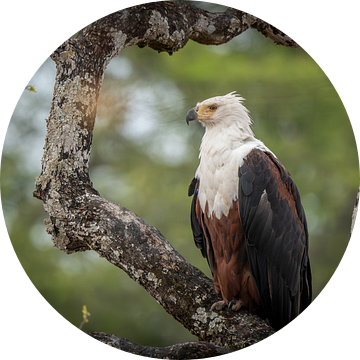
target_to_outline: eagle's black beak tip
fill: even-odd
[[[194,108],[189,110],[186,116],[186,122],[188,126],[189,124],[189,122],[197,119],[198,115],[196,111],[195,112]]]

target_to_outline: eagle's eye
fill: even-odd
[[[214,104],[214,105],[209,106],[209,108],[211,111],[215,111],[218,107],[218,106]]]

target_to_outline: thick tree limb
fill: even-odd
[[[131,342],[127,339],[117,337],[116,335],[99,332],[86,332],[92,337],[106,344],[121,350],[135,354],[151,358],[168,359],[188,359],[191,353],[191,359],[199,359],[221,355],[223,355],[232,352],[232,350],[228,349],[204,342],[193,342],[181,343],[166,347],[155,347],[139,345]]]
[[[261,340],[273,333],[273,329],[259,318],[244,311],[237,313],[225,311],[217,313],[208,311],[209,307],[217,298],[212,289],[212,282],[199,270],[187,262],[168,242],[159,231],[126,209],[102,198],[92,186],[88,169],[96,110],[96,106],[104,71],[108,62],[124,48],[131,45],[148,46],[158,51],[175,52],[184,46],[189,39],[205,44],[220,44],[228,41],[250,27],[256,28],[277,42],[287,46],[298,46],[291,39],[270,25],[246,13],[231,8],[223,13],[211,13],[188,4],[163,2],[141,5],[120,11],[99,20],[83,29],[76,39],[69,39],[52,54],[57,67],[54,95],[47,127],[41,174],[36,180],[34,196],[42,200],[49,217],[45,222],[47,231],[58,248],[68,253],[79,251],[93,250],[116,266],[124,270],[129,276],[140,284],[176,319],[201,340],[232,349],[239,349]]]

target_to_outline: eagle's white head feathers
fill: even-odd
[[[187,123],[193,120],[197,120],[208,130],[215,128],[217,132],[222,128],[231,128],[237,132],[239,131],[244,138],[254,135],[251,129],[251,119],[249,115],[249,112],[246,107],[242,103],[244,99],[233,91],[223,96],[216,96],[197,103],[195,107],[188,112],[186,119]]]

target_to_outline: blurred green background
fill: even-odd
[[[254,30],[249,30],[226,44],[218,46],[204,46],[190,41],[183,49],[171,56],[145,48],[132,47],[124,50],[107,67],[99,100],[97,120],[94,133],[90,173],[94,186],[102,196],[131,210],[159,229],[186,259],[210,276],[207,264],[194,245],[190,228],[189,213],[191,199],[187,197],[187,189],[198,164],[198,151],[203,131],[199,124],[185,125],[185,113],[199,101],[235,90],[243,96],[254,121],[253,129],[257,137],[264,141],[291,173],[299,189],[308,220],[314,297],[318,295],[333,274],[347,246],[352,212],[359,180],[358,161],[355,140],[348,117],[339,97],[326,75],[305,51],[277,46]],[[86,305],[91,316],[82,329],[113,333],[144,345],[162,346],[195,339],[158,305],[155,300],[123,272],[91,252],[68,255],[53,247],[50,237],[45,231],[43,221],[47,216],[40,201],[32,197],[34,178],[40,174],[42,149],[46,132],[45,121],[49,114],[55,75],[55,64],[48,58],[29,82],[38,92],[24,91],[13,114],[6,137],[2,159],[1,186],[2,202],[7,228],[16,253],[31,281],[51,305],[76,327],[82,322],[82,305]],[[222,11],[222,7],[204,4],[208,9]]]

